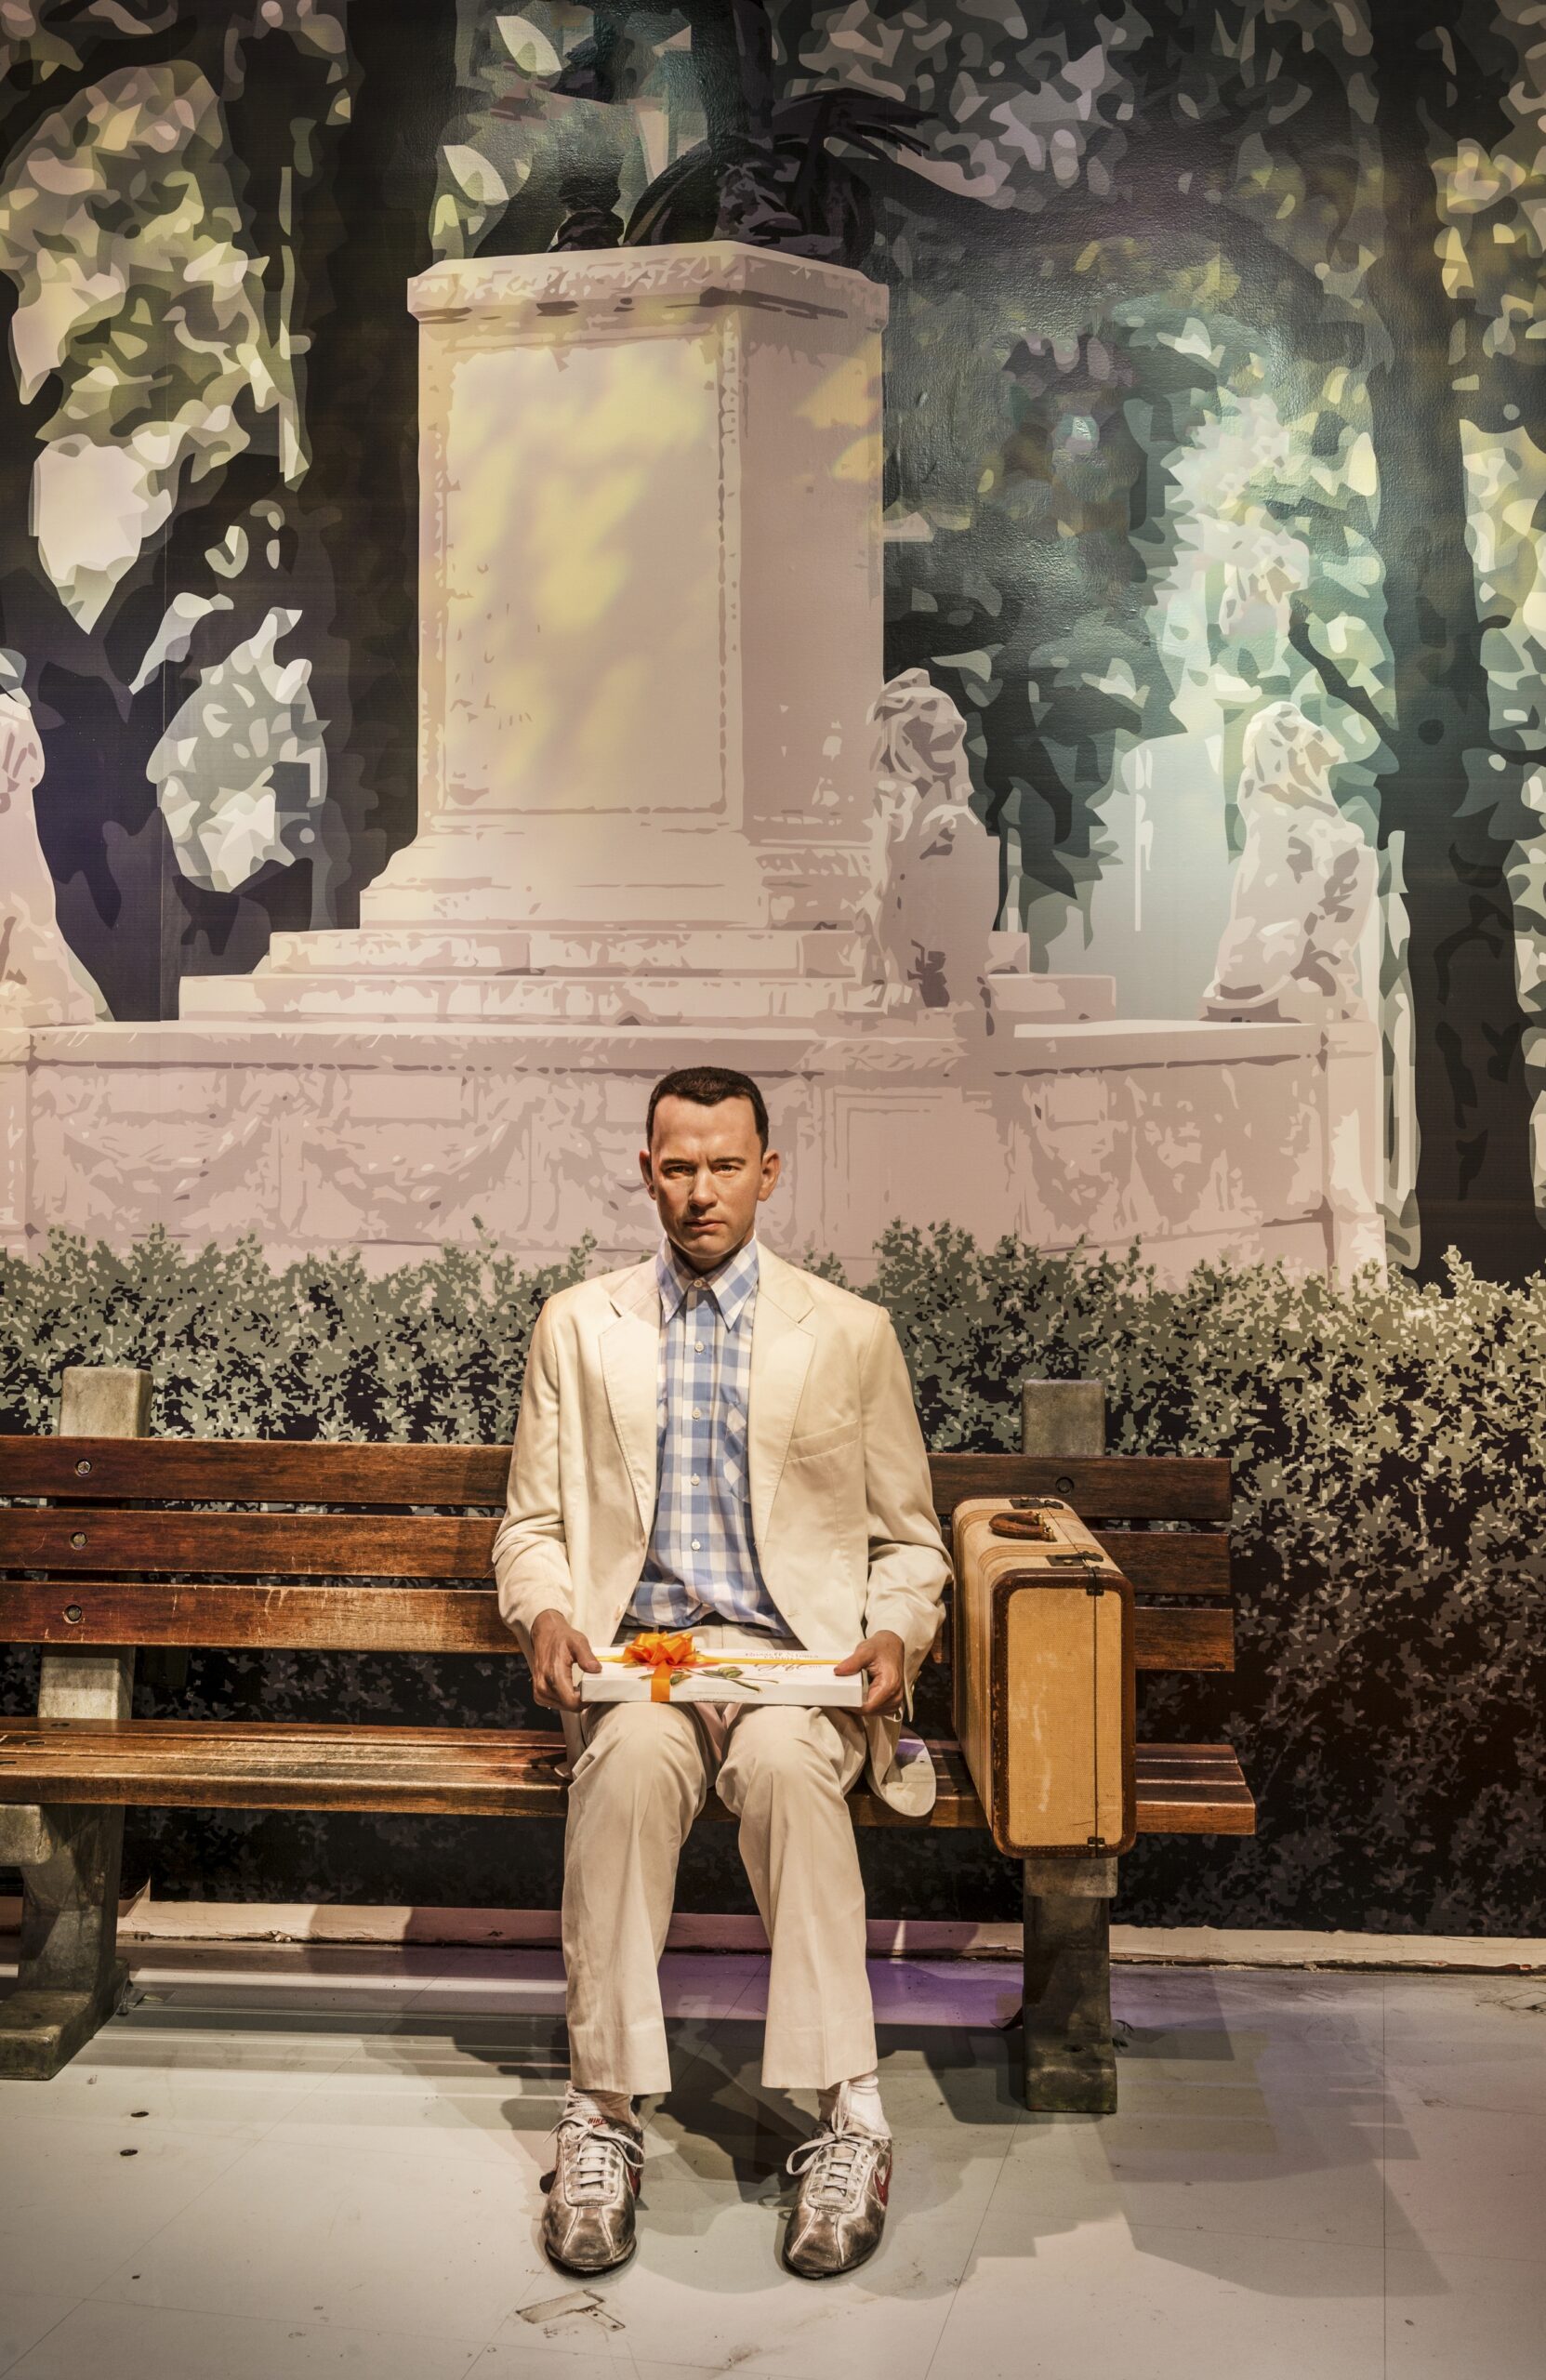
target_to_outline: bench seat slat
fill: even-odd
[[[62,1497],[91,1501],[156,1499],[178,1501],[293,1502],[342,1505],[503,1506],[510,1448],[331,1441],[147,1439],[135,1441],[22,1435],[0,1437],[0,1497]],[[1065,1494],[1084,1517],[1226,1522],[1230,1515],[1230,1465],[1224,1458],[1118,1457],[1069,1459],[952,1452],[931,1456],[936,1509],[945,1513],[966,1496]]]
[[[556,1770],[562,1746],[554,1731],[364,1726],[291,1722],[84,1721],[33,1718],[0,1723],[0,1803],[126,1804],[137,1806],[300,1808],[427,1814],[561,1816],[565,1788]],[[1140,1831],[1245,1834],[1254,1831],[1254,1805],[1230,1746],[1138,1747]],[[932,1746],[940,1773],[940,1793],[931,1823],[943,1828],[981,1828],[984,1822],[956,1744]],[[857,1824],[908,1824],[862,1792],[852,1797]],[[707,1816],[728,1815],[713,1801]]]
[[[0,1583],[0,1639],[10,1642],[72,1645],[331,1650],[498,1656],[518,1652],[517,1641],[502,1623],[492,1589],[192,1584],[67,1580]],[[1136,1665],[1142,1670],[1228,1670],[1234,1663],[1233,1614],[1226,1608],[1170,1608],[1140,1605],[1135,1615]]]

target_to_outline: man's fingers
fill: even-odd
[[[575,1667],[588,1673],[600,1673],[601,1666],[588,1640],[576,1631],[571,1631],[566,1638],[562,1656],[557,1665],[554,1681],[560,1709],[576,1712],[581,1708],[582,1697],[573,1675]]]
[[[579,1696],[569,1676],[570,1661],[566,1659],[556,1671],[546,1668],[533,1673],[534,1698],[539,1707],[572,1710],[579,1708]]]
[[[562,1626],[556,1614],[541,1616],[535,1626],[531,1665],[534,1697],[539,1707],[577,1712],[582,1700],[573,1679],[575,1666],[589,1673],[599,1673],[601,1666],[587,1638],[579,1631]],[[554,1640],[554,1623],[558,1623],[558,1635]]]
[[[870,1663],[871,1684],[862,1707],[864,1714],[876,1715],[889,1713],[902,1708],[904,1679],[902,1668],[887,1647],[879,1651],[879,1658]]]
[[[846,1659],[834,1665],[834,1673],[842,1677],[866,1670],[870,1673],[871,1684],[860,1707],[862,1715],[879,1715],[902,1708],[903,1673],[891,1646],[867,1638]]]

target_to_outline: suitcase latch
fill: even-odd
[[[1109,1581],[1097,1558],[1085,1552],[1072,1551],[1053,1554],[1045,1557],[1048,1566],[1081,1569],[1085,1575],[1086,1593],[1099,1597],[1106,1592]]]

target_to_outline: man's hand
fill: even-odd
[[[572,1711],[579,1709],[580,1696],[572,1673],[575,1665],[587,1673],[599,1673],[601,1666],[585,1634],[575,1629],[562,1612],[551,1607],[539,1612],[530,1628],[531,1656],[530,1664],[535,1702],[542,1707]]]
[[[869,1687],[861,1709],[865,1715],[886,1714],[901,1711],[904,1707],[905,1650],[903,1638],[892,1631],[881,1631],[863,1641],[847,1659],[836,1665],[835,1674],[844,1676],[862,1671],[869,1672]]]

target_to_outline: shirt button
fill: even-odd
[[[691,1550],[695,1551],[700,1550],[700,1540],[694,1539],[690,1541],[691,1545]]]
[[[690,1484],[695,1487],[701,1484],[701,1478],[699,1474],[691,1474]]]
[[[693,1418],[697,1419],[702,1417],[702,1408],[693,1408]]]
[[[694,1352],[704,1352],[704,1343],[701,1340],[694,1342]]]

